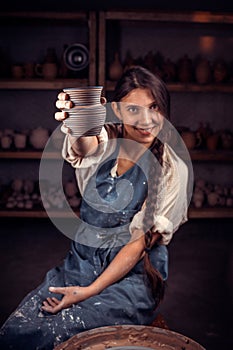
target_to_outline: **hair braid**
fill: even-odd
[[[146,209],[143,223],[145,234],[145,247],[144,266],[148,282],[152,290],[153,297],[158,304],[163,298],[164,294],[164,282],[162,277],[158,270],[154,268],[150,260],[149,253],[151,246],[152,242],[153,232],[156,232],[156,228],[154,228],[153,216],[156,209],[159,184],[161,180],[162,172],[161,168],[163,164],[162,160],[163,152],[163,145],[157,138],[152,149],[153,153],[157,159],[159,164],[156,167],[156,172],[152,165],[149,170],[148,182],[148,197],[146,205]]]

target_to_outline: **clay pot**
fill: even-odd
[[[213,77],[215,82],[217,83],[221,83],[225,81],[226,81],[228,72],[227,71],[227,67],[225,61],[221,60],[219,60],[214,63],[213,72]]]
[[[199,146],[200,142],[200,140],[196,137],[196,133],[192,131],[183,131],[182,133],[181,131],[181,136],[185,144],[188,149],[192,149]]]
[[[1,138],[1,147],[4,149],[9,149],[11,147],[12,141],[12,137],[9,135],[3,135]]]
[[[178,77],[178,80],[183,83],[187,83],[192,81],[192,77],[193,71],[192,62],[188,55],[185,55],[179,60],[178,65],[178,69],[177,73]]]
[[[43,149],[45,146],[47,142],[49,137],[49,133],[47,129],[40,127],[37,128],[31,131],[31,133],[29,137],[29,140],[32,146],[37,149]]]
[[[58,74],[58,67],[56,63],[50,62],[46,62],[43,64],[36,64],[35,69],[36,74],[40,77],[42,77],[45,79],[52,80],[56,78]]]
[[[163,72],[163,77],[166,83],[167,82],[172,82],[176,80],[176,66],[174,62],[173,62],[169,59],[167,59],[164,63],[162,68]]]
[[[215,151],[217,148],[219,139],[219,135],[216,133],[207,137],[206,142],[207,149],[211,151]]]
[[[16,148],[19,149],[24,149],[26,146],[26,140],[27,138],[25,134],[20,133],[16,133],[14,136],[14,143]]]
[[[200,60],[196,67],[195,72],[195,76],[197,83],[202,85],[210,83],[211,79],[211,67],[209,61],[205,59],[201,59],[203,60]]]
[[[123,72],[123,67],[120,61],[119,54],[117,51],[114,56],[114,61],[110,64],[109,69],[109,78],[114,81],[119,79],[121,76]]]
[[[209,206],[213,207],[219,204],[219,196],[218,194],[214,192],[210,192],[207,196],[207,199]]]

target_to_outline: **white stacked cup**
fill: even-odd
[[[106,110],[105,106],[101,104],[101,94],[103,87],[101,86],[86,86],[88,87],[64,88],[63,91],[69,95],[70,99],[73,103],[74,107],[70,109],[64,109],[64,111],[68,113],[68,118],[64,121],[64,125],[69,128],[71,135],[75,137],[88,136],[92,136],[99,135],[103,126],[105,122],[106,116]]]

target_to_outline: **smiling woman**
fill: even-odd
[[[17,309],[4,324],[0,332],[0,349],[51,349],[61,342],[82,331],[104,326],[129,324],[140,325],[149,325],[155,317],[157,308],[163,298],[165,284],[168,274],[168,253],[167,246],[176,230],[187,220],[187,210],[191,195],[192,170],[168,142],[171,128],[169,121],[169,96],[165,85],[160,79],[144,68],[134,67],[124,73],[117,85],[111,107],[118,121],[105,123],[99,135],[73,137],[64,124],[68,116],[66,110],[73,107],[68,95],[63,92],[58,95],[57,107],[62,110],[56,113],[55,118],[63,122],[62,129],[66,134],[62,152],[63,158],[75,168],[77,182],[82,198],[80,210],[80,221],[69,251],[62,265],[49,270],[44,281],[36,290],[28,294]],[[181,146],[184,155],[187,160],[189,155]]]

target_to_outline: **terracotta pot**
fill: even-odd
[[[209,61],[205,59],[202,59],[197,65],[195,71],[195,77],[198,84],[206,84],[210,83],[211,79],[211,67]]]
[[[109,69],[109,78],[114,81],[119,79],[121,76],[123,72],[123,67],[120,61],[119,55],[120,54],[116,52],[114,56],[114,61],[110,64]]]
[[[183,131],[181,134],[181,136],[185,144],[188,149],[192,149],[199,146],[200,144],[200,140],[196,137],[196,133],[192,131]]]
[[[223,60],[219,60],[214,63],[213,74],[214,81],[217,83],[221,83],[225,81],[226,81],[228,72],[227,73],[227,68],[226,64]]]
[[[178,76],[178,80],[183,83],[187,83],[191,81],[192,81],[193,68],[192,67],[192,62],[188,55],[185,55],[179,60],[178,65],[178,73],[177,71]]]
[[[40,127],[39,127],[35,129],[31,132],[29,139],[32,146],[37,149],[43,149],[45,146],[47,142],[49,137],[49,133],[47,129]]]
[[[45,79],[52,80],[56,78],[58,74],[58,67],[56,63],[45,62],[44,64],[36,64],[35,69],[36,74],[40,77],[42,77]]]
[[[211,151],[213,151],[217,149],[219,139],[219,135],[218,134],[215,134],[208,136],[206,140],[207,149]]]

